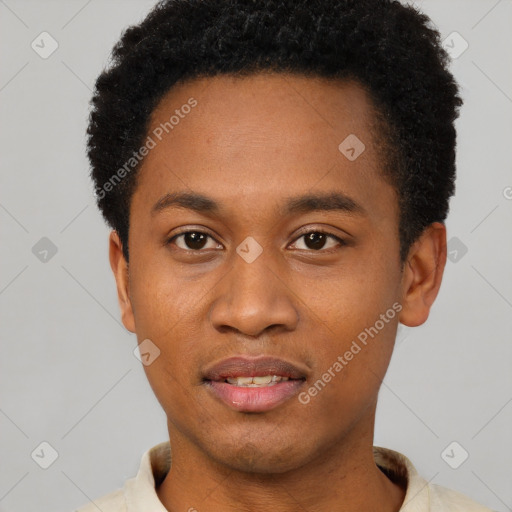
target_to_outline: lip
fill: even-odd
[[[266,356],[262,356],[254,358],[250,358],[246,356],[238,356],[223,360],[209,368],[204,373],[204,380],[217,381],[238,377],[250,377],[270,375],[275,375],[285,377],[292,379],[305,379],[308,372],[297,365],[282,359]]]
[[[267,356],[262,356],[255,358],[250,358],[246,356],[239,356],[226,359],[212,366],[205,371],[203,379],[208,390],[229,407],[240,412],[263,412],[274,409],[298,393],[300,388],[304,385],[309,371],[299,365],[281,359]],[[227,383],[226,378],[265,376],[266,375],[273,375],[285,377],[289,379],[270,386],[256,387],[241,387]]]

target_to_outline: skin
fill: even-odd
[[[199,512],[272,511],[399,511],[406,491],[386,477],[376,466],[372,451],[377,395],[391,358],[398,322],[413,327],[424,323],[439,289],[446,260],[446,230],[442,223],[431,224],[412,247],[403,267],[399,259],[397,192],[381,175],[382,150],[373,136],[374,117],[371,102],[357,82],[335,82],[292,75],[265,73],[242,78],[223,76],[192,81],[173,87],[154,110],[148,134],[192,96],[199,103],[145,158],[130,208],[129,267],[123,256],[120,241],[115,231],[110,235],[110,261],[116,280],[123,323],[141,342],[149,337],[162,353],[145,371],[150,383],[167,416],[172,452],[172,468],[156,492],[167,510],[175,512],[196,508]],[[263,414],[233,411],[207,391],[201,374],[208,365],[236,355],[281,357],[308,370],[306,389],[320,378],[363,330],[373,325],[396,302],[403,308],[307,405],[294,398]],[[337,210],[316,210],[284,215],[282,208],[288,198],[308,193],[329,194],[335,191],[347,195],[364,208],[364,214]],[[200,212],[174,205],[153,215],[150,210],[163,195],[175,192],[201,193],[220,204],[220,213]],[[356,134],[367,149],[354,161],[349,161],[337,147],[350,134]],[[236,247],[250,235],[264,248],[262,254],[250,264],[237,254]],[[344,240],[344,245],[329,237],[315,249],[305,243],[304,229],[311,233],[321,229]],[[203,249],[186,242],[183,236],[165,244],[174,235],[186,230],[207,232]]]

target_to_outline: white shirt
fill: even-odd
[[[492,512],[489,508],[482,506],[460,493],[435,484],[431,484],[421,477],[409,459],[400,453],[389,449],[373,446],[375,463],[394,481],[402,481],[407,487],[404,502],[399,512]],[[137,476],[127,481],[123,488],[90,503],[76,512],[137,512],[168,512],[159,499],[155,489],[155,482],[159,485],[163,480],[170,469],[171,462],[169,441],[154,446],[143,455]]]

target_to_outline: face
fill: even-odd
[[[149,339],[161,354],[145,368],[150,383],[169,420],[170,440],[215,462],[233,468],[263,473],[282,472],[303,466],[348,439],[372,435],[377,394],[390,360],[404,296],[413,279],[405,278],[399,256],[397,195],[381,176],[382,156],[373,135],[373,115],[370,101],[359,85],[279,74],[264,74],[241,78],[224,76],[198,80],[173,87],[154,111],[148,133],[156,143],[145,158],[131,205],[127,280],[123,280],[125,264],[115,240],[111,244],[111,260],[117,277],[124,324],[141,341]],[[282,377],[256,380],[247,388],[237,376]],[[173,114],[172,128],[161,130]]]

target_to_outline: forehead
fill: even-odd
[[[240,78],[227,75],[197,79],[174,86],[160,102],[152,114],[147,135],[155,140],[155,146],[145,158],[139,176],[137,194],[147,202],[156,202],[163,194],[173,191],[195,191],[227,201],[243,198],[278,205],[283,194],[290,196],[306,190],[327,191],[335,188],[366,202],[387,184],[381,177],[382,155],[376,140],[376,122],[371,101],[363,88],[355,82],[345,82],[284,74],[263,73]]]
[[[323,145],[331,150],[338,150],[339,143],[347,136],[357,134],[368,146],[372,146],[376,122],[372,103],[362,86],[353,81],[328,80],[323,78],[277,73],[262,73],[243,77],[224,75],[199,79],[175,85],[159,103],[152,114],[149,126],[149,132],[160,129],[167,142],[185,143],[192,142],[194,146],[207,150],[209,145],[213,153],[222,147],[224,155],[231,147],[235,152],[237,147],[252,148],[259,153],[265,148],[296,153],[302,148],[301,157],[308,155],[317,160],[318,155],[313,151]],[[192,110],[186,105],[192,101],[197,104]],[[373,163],[370,158],[366,158],[366,164]],[[202,136],[203,140],[198,140],[197,134]],[[301,148],[304,143],[310,144]],[[182,108],[187,114],[181,113]]]

